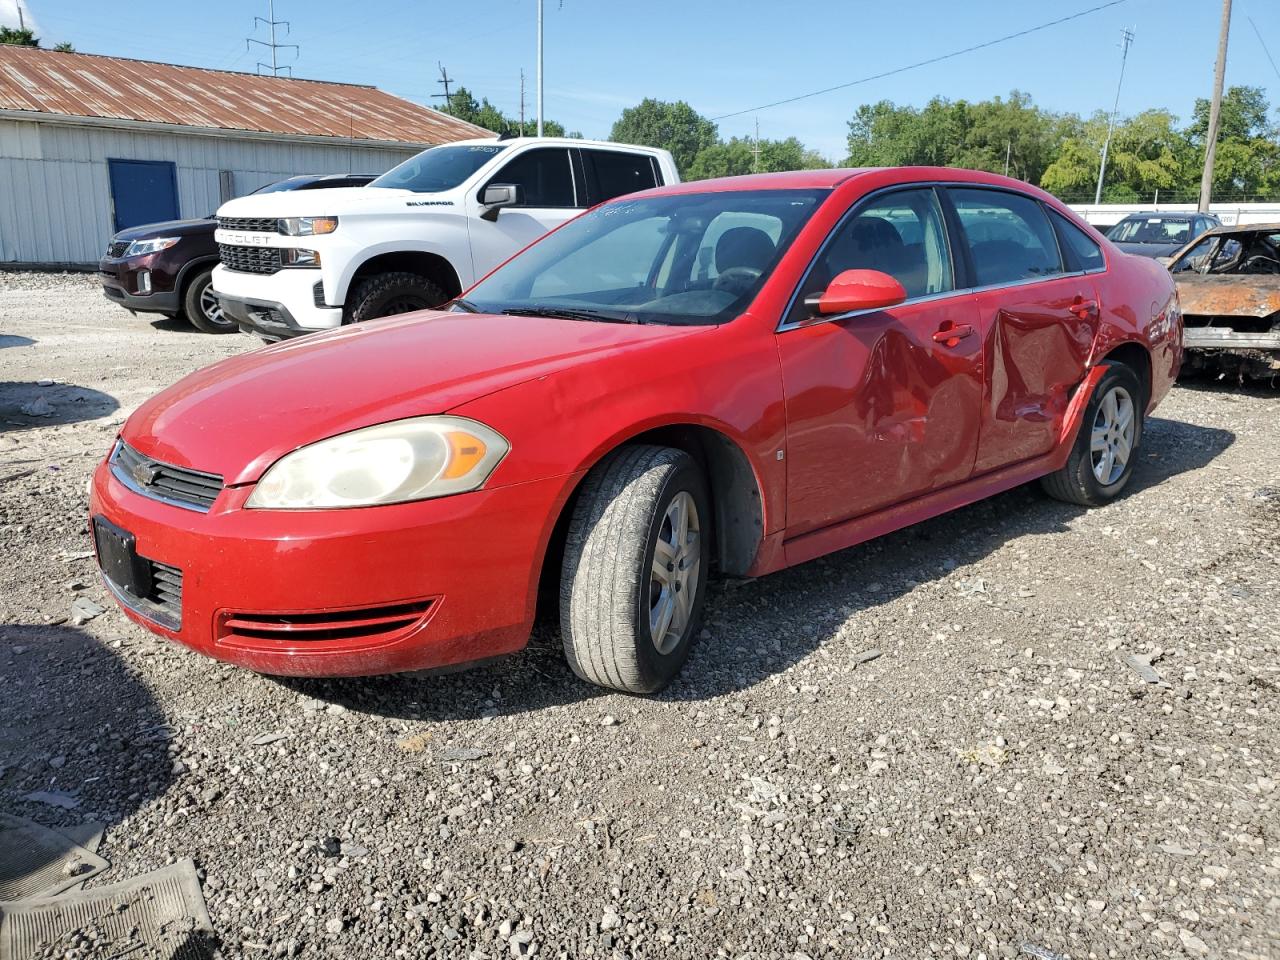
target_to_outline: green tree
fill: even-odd
[[[611,141],[659,147],[671,152],[682,175],[690,169],[699,152],[718,143],[718,132],[715,124],[698,114],[685,101],[667,102],[647,98],[636,106],[625,109],[613,126],[610,136]]]
[[[774,172],[831,167],[830,163],[815,151],[807,149],[797,138],[791,137],[784,140],[761,140],[759,144],[759,157],[757,162],[755,141],[748,138],[734,138],[705,147],[697,155],[687,171],[687,179],[694,180],[748,174],[754,172]]]
[[[39,47],[40,41],[34,35],[32,30],[28,28],[15,28],[0,26],[0,44],[5,44],[34,47]]]
[[[450,97],[444,112],[461,119],[497,133],[531,136],[536,132],[536,119],[527,119],[521,132],[519,119],[506,116],[486,98],[478,101],[466,87],[459,87]],[[544,135],[550,137],[563,137],[582,138],[581,133],[575,132],[566,133],[565,127],[556,121],[544,119]]]
[[[53,47],[54,52],[72,53],[76,52],[72,43],[63,41],[57,44]]]

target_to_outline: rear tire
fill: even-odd
[[[344,319],[344,323],[353,323],[420,310],[430,309],[447,301],[450,297],[437,285],[422,275],[406,272],[392,272],[374,276],[361,282],[352,292]]]
[[[200,271],[188,284],[183,299],[184,313],[188,321],[199,331],[211,334],[220,334],[238,332],[239,328],[236,322],[225,316],[219,303],[213,293],[211,282],[212,268]]]
[[[1142,434],[1145,406],[1145,396],[1139,376],[1129,367],[1120,363],[1110,363],[1095,389],[1081,422],[1080,430],[1067,462],[1060,470],[1041,478],[1041,485],[1050,496],[1068,503],[1089,507],[1103,506],[1120,494],[1132,474]]]
[[[711,513],[705,479],[696,461],[682,450],[645,445],[624,446],[601,462],[585,479],[570,522],[563,559],[560,602],[563,643],[568,664],[579,677],[602,686],[629,693],[652,693],[665,687],[682,668],[700,625],[710,558]]]

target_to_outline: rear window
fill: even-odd
[[[1103,269],[1106,265],[1100,248],[1085,232],[1052,208],[1046,208],[1055,227],[1064,250],[1067,255],[1071,269],[1087,271]]]
[[[589,204],[594,205],[627,194],[655,187],[659,183],[652,158],[646,155],[600,150],[585,149],[581,151],[589,193]]]
[[[1029,197],[998,190],[951,188],[949,193],[963,227],[976,274],[976,286],[988,286],[1053,276],[1062,273],[1062,262],[1054,232],[1040,204]]]

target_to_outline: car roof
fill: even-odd
[[[1181,220],[1188,221],[1198,216],[1206,217],[1210,219],[1217,220],[1216,216],[1195,211],[1186,212],[1172,211],[1153,211],[1151,212],[1137,212],[1126,215],[1120,222],[1131,220]]]
[[[645,195],[675,195],[708,192],[774,190],[833,189],[854,179],[873,178],[884,186],[939,182],[1001,187],[1012,189],[1038,197],[1048,197],[1044,191],[1027,183],[997,174],[960,168],[916,166],[895,167],[837,168],[754,174],[684,182],[645,191]]]
[[[504,139],[499,137],[477,138],[455,141],[440,146],[500,145],[507,147],[534,144],[542,145],[602,148],[614,150],[642,150],[649,154],[663,149],[642,145],[564,137],[533,137],[508,137]]]

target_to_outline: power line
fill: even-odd
[[[1252,27],[1266,56],[1278,78],[1280,78],[1280,68],[1278,68],[1275,60],[1273,59],[1260,31],[1251,16],[1246,16]]]
[[[922,67],[927,66],[990,47],[1065,23],[1127,2],[1127,0],[1110,0],[1085,10],[991,40],[948,53],[834,86],[711,118],[714,122],[803,100],[892,76]]]

